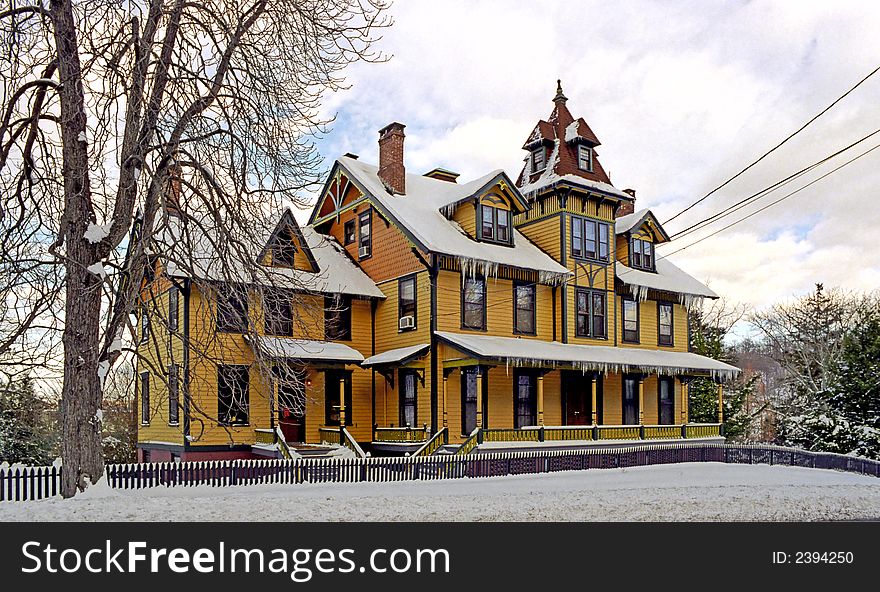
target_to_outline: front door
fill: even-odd
[[[658,382],[659,424],[669,425],[674,424],[674,392],[672,378],[666,377],[661,377]]]
[[[514,379],[514,428],[520,428],[536,425],[537,407],[536,389],[535,386],[536,378],[534,373],[528,372],[516,372]]]
[[[400,392],[399,407],[399,420],[401,426],[416,427],[417,417],[417,386],[416,384],[417,376],[415,372],[411,370],[400,370],[399,375]]]
[[[623,425],[638,425],[638,381],[634,378],[625,377],[623,381],[623,414]]]
[[[277,407],[277,421],[286,442],[304,442],[305,438],[305,372],[286,369],[276,374],[278,388]]]
[[[592,421],[591,414],[592,392],[591,377],[580,372],[571,372],[567,371],[562,374],[563,395],[565,403],[565,425],[590,425]]]

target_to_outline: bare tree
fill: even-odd
[[[354,61],[380,59],[370,50],[378,28],[388,25],[382,0],[266,0],[185,2],[181,0],[97,0],[79,3],[68,0],[11,0],[0,16],[4,52],[0,72],[0,180],[5,214],[18,202],[23,226],[39,229],[34,236],[52,257],[60,282],[47,287],[47,294],[63,285],[63,320],[62,455],[65,465],[62,495],[70,496],[103,474],[100,435],[101,382],[122,350],[123,331],[139,298],[144,276],[154,262],[154,236],[169,225],[167,211],[183,212],[181,231],[198,226],[225,276],[252,283],[254,274],[240,272],[244,252],[251,254],[258,223],[284,199],[297,201],[301,189],[315,184],[320,162],[309,136],[325,129],[317,110],[323,93],[344,88],[343,68]],[[174,256],[192,271],[205,264],[180,250]],[[139,219],[138,241],[129,241],[134,220]],[[182,203],[167,203],[175,194]],[[168,189],[179,182],[181,192]]]

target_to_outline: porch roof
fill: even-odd
[[[429,349],[430,344],[418,344],[416,345],[393,349],[370,357],[364,360],[360,366],[367,367],[383,365],[404,364],[414,358],[419,356]]]
[[[363,361],[363,355],[356,350],[344,344],[331,342],[280,337],[258,336],[247,335],[245,338],[255,351],[270,358],[281,359],[294,359],[318,361],[329,363],[359,363]]]
[[[671,375],[692,373],[709,375],[714,378],[725,379],[731,378],[740,372],[739,368],[695,353],[634,348],[568,344],[530,339],[465,334],[437,331],[437,337],[462,352],[480,359],[492,359],[516,366],[571,366],[584,371],[653,373],[665,375]]]

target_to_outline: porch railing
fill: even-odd
[[[348,430],[344,426],[334,427],[323,426],[318,429],[321,441],[331,444],[337,444],[348,448],[353,451],[358,458],[365,458],[366,454]]]
[[[258,444],[263,444],[270,445],[275,443],[275,438],[276,436],[274,431],[270,429],[255,429],[255,442]]]
[[[374,426],[373,431],[373,442],[379,442],[402,443],[417,443],[426,442],[429,438],[429,431],[426,424],[422,427],[412,427],[408,426],[396,427],[384,427]]]
[[[461,445],[455,453],[457,455],[466,455],[473,451],[483,440],[483,430],[477,427]]]
[[[411,455],[415,457],[428,456],[433,454],[441,447],[448,444],[448,428],[443,427],[436,433],[416,451]]]
[[[277,425],[274,430],[270,429],[255,429],[255,441],[257,444],[272,445],[277,445],[283,459],[289,459],[293,458],[293,454],[283,434]]]

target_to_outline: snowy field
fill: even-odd
[[[264,485],[231,488],[160,488],[130,492],[116,491],[99,485],[71,500],[56,499],[18,503],[0,502],[0,520],[87,521],[323,521],[346,520],[387,521],[711,521],[751,520],[792,521],[880,519],[880,478],[826,470],[764,465],[728,465],[717,463],[688,463],[670,465],[444,481],[342,484]]]

